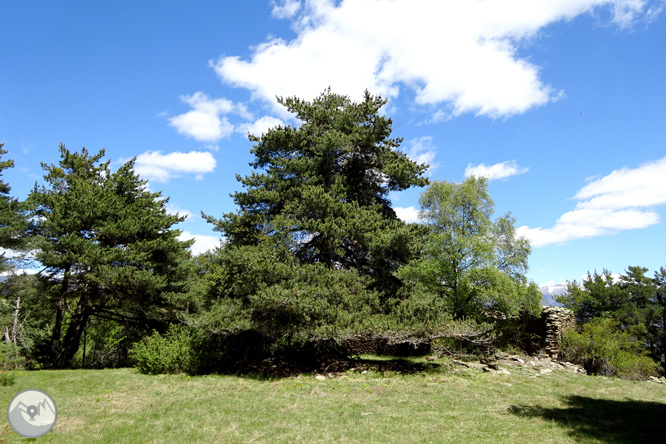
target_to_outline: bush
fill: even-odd
[[[135,366],[140,372],[148,374],[174,373],[187,372],[190,367],[191,346],[190,333],[188,328],[181,326],[171,325],[163,337],[159,332],[154,330],[151,336],[134,344],[130,352],[131,357],[135,360]]]
[[[0,343],[0,358],[2,361],[2,370],[0,370],[0,385],[5,386],[13,385],[24,366],[25,358],[21,356],[19,348],[16,344],[8,343],[3,340]]]
[[[582,366],[591,374],[610,376],[617,376],[633,379],[643,379],[657,374],[658,364],[652,360],[639,342],[628,333],[621,330],[618,321],[610,318],[600,318],[593,319],[584,325],[581,332],[571,329],[564,332],[562,340],[562,350],[565,359]]]
[[[0,385],[5,386],[10,386],[14,384],[18,376],[18,373],[14,371],[0,371]]]

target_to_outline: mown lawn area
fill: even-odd
[[[538,374],[527,369],[511,369],[511,376],[459,369],[447,359],[439,359],[432,370],[412,374],[372,371],[348,371],[323,380],[310,374],[278,379],[231,376],[142,375],[133,369],[103,370],[25,371],[12,387],[0,387],[0,403],[6,408],[14,394],[28,388],[44,390],[55,399],[58,410],[58,420],[53,430],[42,438],[25,439],[11,430],[4,412],[0,426],[0,442],[81,443],[391,443],[657,443],[666,440],[666,385],[564,373]]]

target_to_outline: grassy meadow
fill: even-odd
[[[446,358],[431,362],[428,370],[404,373],[382,371],[378,365],[367,371],[352,370],[325,377],[308,374],[277,379],[258,376],[230,376],[142,375],[133,369],[99,370],[25,371],[12,387],[0,387],[0,404],[7,407],[13,395],[27,388],[43,389],[54,398],[58,409],[58,419],[52,431],[39,439],[26,439],[12,431],[4,413],[0,427],[0,443],[89,443],[351,443],[657,443],[666,440],[666,385],[556,372],[543,375],[529,369],[510,368],[511,375],[479,372],[454,365]]]

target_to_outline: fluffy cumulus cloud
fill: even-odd
[[[198,141],[205,142],[215,142],[232,134],[235,128],[223,114],[233,113],[238,114],[247,119],[251,119],[252,115],[248,112],[244,105],[235,103],[225,98],[211,99],[201,91],[189,96],[182,96],[181,100],[192,108],[190,111],[170,118],[169,121],[170,125],[176,128],[179,133],[193,138]]]
[[[513,161],[506,161],[501,163],[490,165],[481,164],[473,167],[472,164],[468,164],[464,173],[466,178],[471,176],[484,177],[488,178],[489,181],[508,178],[508,177],[525,173],[530,169],[528,168],[522,168],[518,166],[515,160]]]
[[[254,99],[261,99],[273,105],[276,112],[286,118],[285,112],[275,101],[275,96],[297,96],[308,99],[315,97],[329,85],[336,92],[347,94],[355,100],[360,100],[365,89],[389,98],[398,96],[401,87],[413,90],[417,104],[426,105],[438,119],[470,112],[495,118],[513,115],[557,99],[561,92],[541,81],[538,66],[518,56],[517,47],[538,35],[540,30],[557,21],[566,20],[605,7],[610,9],[617,24],[627,26],[639,18],[652,13],[647,0],[514,0],[494,1],[478,0],[452,1],[430,0],[307,0],[303,3],[287,0],[274,4],[273,17],[289,18],[298,36],[290,42],[273,37],[255,47],[249,60],[234,56],[222,57],[212,64],[221,79],[228,84],[250,90]]]
[[[271,128],[278,126],[283,126],[284,122],[276,117],[268,116],[263,116],[257,120],[253,123],[246,123],[238,125],[237,131],[246,135],[249,133],[256,136],[260,136]]]
[[[551,228],[531,228],[524,226],[517,229],[518,233],[530,239],[533,246],[538,247],[553,244],[563,244],[574,239],[613,234],[623,230],[643,228],[660,222],[660,215],[655,211],[655,207],[666,204],[666,157],[659,160],[643,164],[636,168],[624,168],[614,171],[608,175],[591,181],[576,194],[575,199],[579,200],[574,209],[562,215]]]
[[[176,152],[164,154],[160,151],[148,151],[137,156],[135,166],[135,171],[144,179],[159,182],[166,182],[172,178],[181,176],[184,174],[194,174],[196,179],[200,180],[203,174],[211,172],[216,168],[216,160],[210,152],[202,152],[194,151],[186,153]]]
[[[408,207],[395,207],[394,210],[400,219],[407,223],[412,223],[418,221],[418,217],[419,211],[413,206]]]
[[[203,235],[190,233],[189,231],[182,231],[178,238],[179,240],[184,241],[194,239],[195,241],[190,250],[192,254],[197,255],[205,252],[211,250],[220,245],[222,239],[218,236]]]

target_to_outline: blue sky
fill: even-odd
[[[275,101],[275,95],[313,98],[327,87],[358,100],[365,89],[390,99],[384,110],[394,121],[394,137],[404,137],[402,148],[415,160],[431,163],[430,179],[461,182],[468,174],[486,175],[498,215],[511,211],[520,233],[533,241],[528,277],[542,285],[580,279],[588,271],[607,269],[620,274],[630,265],[642,265],[653,271],[666,264],[666,211],[666,13],[663,0],[565,0],[427,1],[406,0],[284,1],[139,2],[0,2],[0,138],[17,166],[3,175],[21,200],[44,175],[39,162],[56,163],[60,141],[72,150],[105,148],[114,165],[137,156],[137,169],[152,189],[170,197],[170,209],[191,216],[177,227],[196,240],[195,253],[214,246],[220,236],[199,216],[201,211],[217,217],[236,209],[229,194],[241,188],[234,175],[251,173],[248,131],[258,134],[277,124],[297,124]],[[406,220],[415,220],[420,189],[391,195],[396,212]]]

